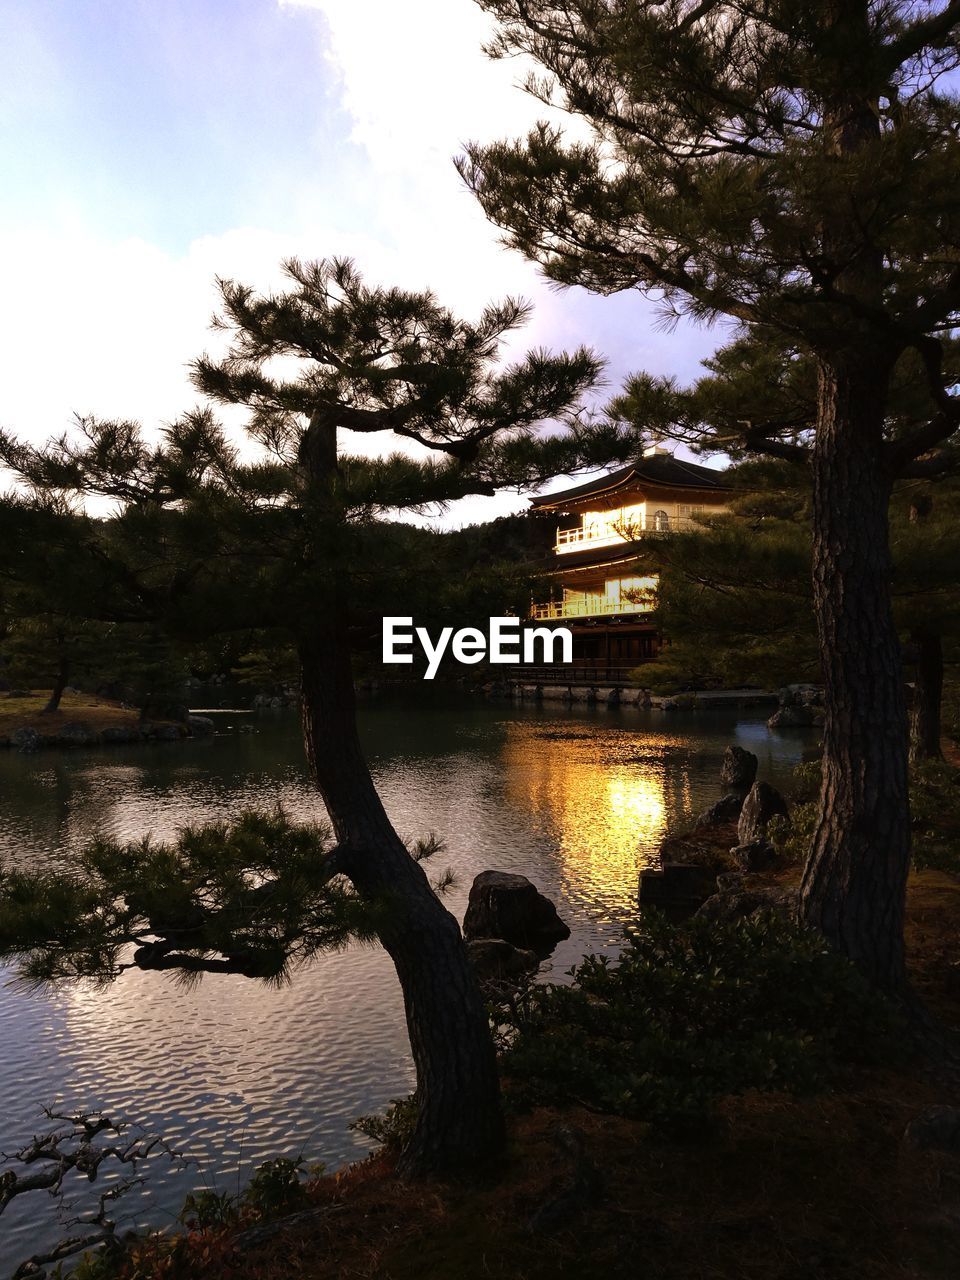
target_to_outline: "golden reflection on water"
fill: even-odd
[[[666,831],[668,815],[691,809],[689,774],[675,738],[617,732],[579,732],[512,722],[508,727],[503,755],[507,801],[525,813],[555,844],[561,859],[561,878],[565,892],[573,898],[588,897],[623,915],[623,905],[635,896],[639,869],[657,864],[659,845]]]

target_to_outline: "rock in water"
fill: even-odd
[[[769,728],[802,727],[821,725],[824,723],[824,711],[819,707],[808,705],[783,706],[767,722]]]
[[[560,918],[553,903],[538,891],[531,881],[524,876],[491,870],[478,874],[473,883],[463,924],[463,932],[466,939],[502,939],[520,948],[529,948],[541,952],[550,950],[556,943],[569,937],[571,931]]]
[[[744,792],[731,791],[709,808],[699,815],[695,824],[695,828],[719,826],[735,821],[739,817],[744,801]]]
[[[787,805],[780,792],[766,782],[755,782],[745,800],[740,816],[738,827],[738,841],[741,846],[751,844],[766,837],[767,824],[776,815],[789,816]]]
[[[539,958],[535,952],[518,948],[501,938],[477,938],[467,942],[468,957],[483,989],[516,988],[529,975],[535,971],[539,964]]]
[[[728,746],[724,753],[720,776],[721,785],[726,792],[748,792],[756,780],[758,768],[758,756],[738,746]]]

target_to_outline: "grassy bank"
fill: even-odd
[[[45,734],[54,732],[65,724],[80,721],[99,733],[104,729],[120,727],[137,727],[139,713],[114,701],[88,694],[68,692],[63,695],[59,709],[51,713],[43,713],[50,696],[50,690],[34,690],[26,697],[12,697],[7,693],[0,693],[0,736],[10,736],[19,729],[34,729]]]
[[[20,746],[24,749],[87,746],[113,742],[133,742],[160,737],[172,739],[187,735],[186,727],[170,720],[156,718],[145,724],[138,710],[113,700],[77,692],[64,692],[58,710],[51,712],[44,711],[50,696],[50,690],[32,690],[25,696],[11,696],[8,692],[0,693],[0,747]],[[24,743],[24,734],[34,740]]]

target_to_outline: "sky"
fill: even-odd
[[[215,275],[242,280],[262,290],[279,286],[282,258],[350,255],[371,283],[435,289],[440,301],[469,319],[493,298],[521,294],[536,308],[518,343],[561,350],[587,344],[608,358],[605,394],[615,394],[628,373],[642,369],[692,378],[719,338],[692,325],[665,332],[653,304],[634,293],[608,298],[548,288],[533,265],[502,245],[452,165],[465,140],[521,135],[545,110],[517,86],[524,70],[513,62],[491,62],[481,51],[490,21],[471,0],[0,0],[0,425],[38,443],[69,428],[74,413],[137,419],[152,431],[198,401],[187,375],[188,361],[217,344],[208,322],[216,306]],[[484,519],[526,505],[516,494],[458,503],[444,523]]]

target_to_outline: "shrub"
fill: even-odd
[[[821,777],[821,761],[819,757],[796,765],[792,772],[792,783],[789,793],[791,804],[790,818],[777,815],[769,824],[767,833],[781,861],[787,864],[802,864],[809,854],[819,811],[819,796]]]
[[[786,864],[802,864],[809,854],[819,811],[819,803],[813,799],[803,802],[794,804],[789,817],[778,815],[771,819],[767,828],[767,834],[781,861]]]
[[[700,1126],[717,1097],[753,1089],[804,1092],[824,1087],[847,1064],[875,1061],[892,1051],[894,1014],[849,963],[831,951],[821,937],[773,916],[721,925],[694,918],[678,926],[654,915],[630,931],[627,946],[616,963],[603,956],[589,956],[571,972],[571,986],[532,986],[513,1014],[513,1037],[503,1057],[513,1097],[524,1105],[582,1103],[599,1110],[647,1120],[655,1127],[680,1130]]]
[[[913,766],[911,777],[911,810],[913,833],[913,863],[919,869],[933,869],[960,875],[960,771],[940,761],[929,761]]]
[[[400,1152],[412,1136],[417,1116],[416,1094],[412,1094],[404,1098],[392,1100],[384,1114],[371,1114],[359,1116],[350,1123],[350,1129],[361,1133],[384,1146],[391,1152]]]

